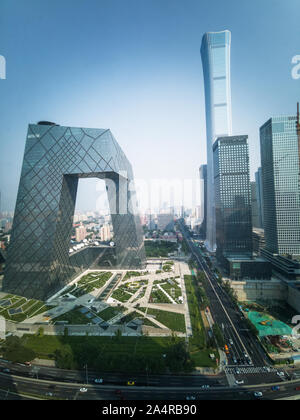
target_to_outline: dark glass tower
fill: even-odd
[[[264,223],[266,243],[266,250],[272,254],[300,256],[300,143],[299,114],[296,116],[284,116],[274,117],[267,121],[260,129],[261,158],[262,166],[262,177],[264,204]]]
[[[109,130],[63,127],[47,122],[29,125],[11,238],[11,242],[9,247],[2,290],[31,298],[45,299],[65,285],[88,266],[69,257],[69,249],[78,183],[79,178],[97,177],[105,180],[114,232],[116,260],[116,266],[124,268],[143,268],[145,261],[145,256],[141,226],[138,215],[132,168],[124,153]]]
[[[216,221],[217,255],[220,257],[252,257],[252,225],[251,202],[251,196],[249,168],[248,136],[232,136],[217,139],[213,146],[214,162],[215,186]]]

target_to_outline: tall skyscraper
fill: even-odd
[[[287,255],[300,255],[300,139],[298,134],[299,112],[297,116],[284,116],[274,117],[267,121],[260,129],[260,136],[264,206],[264,223],[266,246],[266,250],[272,254]]]
[[[232,136],[217,139],[213,147],[215,182],[216,224],[216,233],[217,253],[218,257],[235,257],[252,256],[252,227],[251,200],[249,164],[248,136]]]
[[[201,197],[201,201],[202,213],[203,217],[202,222],[200,229],[200,233],[204,240],[205,239],[207,227],[207,165],[201,165],[199,170],[200,174]]]
[[[260,228],[259,213],[258,206],[257,191],[256,182],[251,182],[251,198],[252,218],[252,223],[253,227],[258,228]]]
[[[232,132],[231,88],[230,63],[231,41],[231,32],[227,30],[222,32],[214,32],[206,33],[203,37],[201,49],[205,89],[206,113],[207,154],[207,222],[206,245],[210,251],[214,251],[216,247],[216,226],[215,213],[214,190],[213,155],[213,144],[218,137],[230,136]]]
[[[261,166],[255,174],[256,190],[257,199],[258,213],[258,221],[259,225],[258,228],[263,228],[264,224],[264,219],[263,200],[263,196],[262,177],[262,169]]]

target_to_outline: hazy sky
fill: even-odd
[[[259,145],[259,128],[271,115],[296,113],[296,101],[300,99],[300,81],[291,78],[292,57],[300,54],[300,15],[299,0],[58,0],[0,0],[0,53],[7,59],[7,80],[0,80],[0,189],[2,193],[2,209],[13,210],[15,203],[28,123],[43,120],[54,121],[62,125],[103,128],[110,128],[132,164],[136,178],[197,178],[200,163],[206,163],[206,139],[203,78],[200,51],[202,35],[207,31],[232,30],[232,81],[233,127],[234,134],[248,134],[250,143],[251,177],[260,164]],[[80,195],[82,210],[94,200],[94,185]]]

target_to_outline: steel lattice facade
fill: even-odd
[[[68,283],[91,263],[91,259],[77,262],[69,257],[69,247],[72,229],[78,183],[79,178],[97,177],[105,180],[114,232],[116,267],[122,268],[143,268],[145,264],[145,255],[141,225],[137,210],[137,205],[131,164],[109,130],[65,127],[48,123],[44,124],[29,125],[12,231],[2,290],[31,298],[45,299]]]

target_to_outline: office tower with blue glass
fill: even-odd
[[[94,248],[83,258],[80,253],[70,256],[69,252],[78,182],[80,178],[99,178],[105,180],[114,234],[115,266],[121,268],[144,268],[145,256],[142,231],[137,209],[132,167],[129,161],[109,130],[100,129],[65,127],[47,122],[29,125],[22,169],[11,236],[11,241],[8,251],[3,286],[5,292],[21,295],[29,298],[46,299],[68,283],[90,265],[97,256]]]
[[[296,256],[300,257],[300,135],[298,129],[299,125],[299,111],[297,116],[281,116],[270,118],[260,129],[260,137],[263,193],[264,201],[264,226],[265,232],[266,250],[269,255]]]
[[[203,37],[201,49],[201,53],[203,68],[205,91],[206,117],[207,153],[207,176],[208,180],[207,201],[207,222],[206,245],[210,251],[214,251],[216,247],[216,226],[215,213],[214,190],[213,155],[213,145],[218,137],[230,136],[232,132],[231,86],[230,64],[231,44],[231,32],[227,30],[222,32],[212,32],[206,33]]]
[[[221,262],[223,258],[251,258],[253,249],[252,240],[251,189],[250,185],[249,164],[248,136],[230,136],[217,139],[213,147],[215,187],[216,219],[216,233],[217,255]]]

